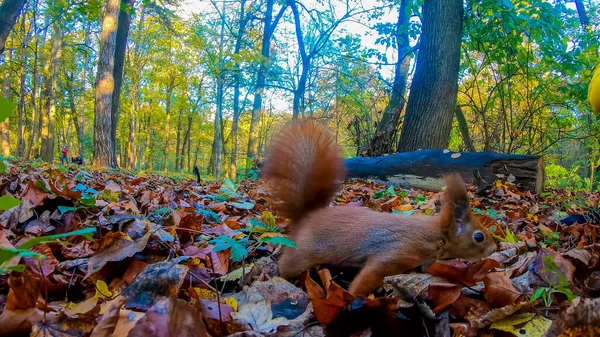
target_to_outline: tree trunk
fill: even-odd
[[[9,131],[10,123],[10,118],[8,118],[4,121],[0,121],[0,131],[1,147],[1,151],[3,156],[10,156],[10,129]],[[10,71],[7,71],[4,79],[3,86],[3,91],[6,99],[10,101],[11,99],[11,87],[10,80],[11,76]],[[8,50],[6,58],[6,63],[9,64],[11,60],[13,50]],[[10,114],[12,115],[13,110]]]
[[[423,7],[423,25],[419,52],[417,58],[417,63],[408,101],[405,118],[398,146],[399,152],[433,148],[443,148],[447,147],[452,126],[452,119],[457,97],[463,10],[463,2],[459,0],[438,1],[432,0],[425,0]]]
[[[217,81],[216,103],[217,107],[214,120],[214,137],[211,154],[210,164],[211,172],[214,178],[219,179],[221,175],[222,165],[222,116],[223,102],[224,80],[224,57],[223,53],[226,15],[226,5],[223,1],[222,10],[221,27],[219,49],[219,71]]]
[[[153,165],[152,161],[153,157],[152,155],[151,138],[151,111],[149,111],[148,114],[146,128],[145,128],[147,133],[146,142],[146,146],[145,150],[146,154],[146,166],[147,170],[152,171],[153,169]],[[152,102],[150,102],[150,106],[152,106]]]
[[[395,67],[395,72],[393,85],[389,103],[377,125],[376,130],[368,151],[368,156],[378,156],[394,152],[394,147],[398,130],[398,123],[405,104],[405,94],[410,66],[410,43],[408,33],[409,22],[411,15],[409,11],[412,6],[412,0],[402,0],[400,5],[398,18],[395,35],[397,44],[396,48],[398,55],[398,60]]]
[[[17,149],[17,156],[21,158],[25,156],[25,143],[24,132],[26,95],[26,81],[27,77],[26,66],[28,63],[28,58],[27,47],[30,37],[31,29],[27,30],[26,25],[26,16],[22,16],[21,30],[24,35],[20,49],[20,53],[22,64],[20,71],[20,80],[19,99],[18,108]]]
[[[85,99],[87,76],[87,72],[89,64],[90,55],[86,55],[84,60],[81,77],[81,85],[79,91],[79,110],[77,118],[77,128],[76,130],[78,139],[79,151],[79,156],[83,157],[85,150],[85,137],[84,133],[85,119]],[[86,27],[86,31],[84,39],[84,44],[89,40],[90,30],[90,23]]]
[[[235,47],[234,54],[238,56],[233,58],[236,60],[236,68],[234,74],[233,120],[232,123],[232,148],[230,162],[230,175],[231,179],[235,179],[237,175],[238,138],[238,127],[240,115],[240,89],[241,73],[239,57],[243,35],[246,27],[247,20],[245,16],[245,6],[246,0],[240,0],[240,18]]]
[[[299,79],[297,87],[294,91],[293,96],[293,118],[294,120],[298,119],[300,115],[304,113],[304,98],[309,72],[311,65],[311,58],[306,52],[301,26],[301,21],[297,5],[295,0],[288,0],[287,4],[291,7],[294,19],[295,29],[299,51],[301,58],[302,68],[301,75]]]
[[[166,134],[164,154],[164,171],[167,172],[168,170],[169,155],[170,137],[170,126],[172,95],[174,88],[174,83],[175,77],[173,74],[169,74],[170,78],[169,83],[167,88],[166,107],[166,113],[165,132]]]
[[[178,120],[178,124],[176,134],[176,146],[175,167],[175,171],[178,172],[180,171],[180,165],[179,167],[181,152],[181,148],[180,150],[181,143],[181,139],[182,119],[182,112],[183,108],[179,108]]]
[[[409,188],[415,188],[433,191],[440,191],[443,185],[442,177],[447,174],[455,172],[460,174],[466,182],[476,184],[482,191],[494,184],[498,175],[514,175],[516,184],[522,189],[538,193],[542,192],[544,181],[544,161],[540,156],[503,154],[494,152],[460,153],[446,152],[439,149],[430,149],[411,152],[398,153],[386,156],[369,158],[359,157],[348,159],[346,163],[349,178],[371,179],[379,183],[397,185]]]
[[[184,167],[184,162],[186,151],[186,146],[187,148],[187,153],[189,159],[189,147],[189,146],[191,131],[192,122],[193,122],[191,113],[188,113],[187,120],[187,125],[184,137],[180,155],[180,162],[179,166],[182,171]],[[189,160],[188,158],[188,171],[189,169]]]
[[[114,69],[117,27],[117,19],[119,12],[120,4],[120,0],[108,0],[102,27],[99,56],[98,73],[96,83],[95,113],[94,128],[94,165],[100,167],[116,167],[116,155],[111,132],[112,128],[112,114],[111,109],[115,87],[114,78]]]
[[[15,24],[17,19],[21,12],[27,0],[4,0],[0,6],[0,54],[4,53],[5,43],[10,32]]]
[[[39,125],[37,122],[39,119],[40,114],[39,109],[39,105],[37,100],[38,86],[40,77],[38,71],[38,67],[39,59],[43,59],[43,47],[41,51],[39,47],[40,43],[40,38],[34,35],[35,41],[35,45],[33,65],[31,80],[32,81],[31,88],[31,98],[32,112],[30,128],[31,131],[29,136],[26,154],[26,159],[31,159],[32,152],[34,148],[33,145],[38,136]],[[31,24],[33,33],[37,31],[37,0],[36,0],[33,6],[32,24]],[[47,29],[45,29],[42,35],[42,47],[45,43]]]
[[[460,105],[457,105],[455,109],[455,115],[457,119],[459,127],[460,132],[463,140],[464,145],[468,152],[474,152],[476,151],[473,144],[471,139],[467,122],[463,113]]]
[[[114,91],[112,96],[111,111],[111,141],[113,148],[112,153],[115,158],[113,159],[116,164],[116,149],[115,151],[117,140],[116,134],[119,117],[119,107],[124,65],[127,43],[131,20],[131,16],[134,11],[134,0],[123,0],[120,6],[118,17],[118,26],[116,35],[114,57],[114,68],[113,72],[114,84]]]
[[[247,168],[250,168],[254,164],[258,150],[259,125],[260,121],[260,112],[262,109],[262,98],[266,84],[266,75],[270,61],[270,47],[271,39],[275,29],[287,6],[283,6],[273,21],[272,17],[275,0],[267,0],[266,7],[261,52],[262,60],[260,61],[254,94],[252,113],[247,152]]]
[[[42,112],[42,126],[41,130],[42,142],[42,156],[43,160],[49,163],[53,163],[55,145],[54,130],[54,125],[56,113],[56,96],[58,72],[59,65],[62,54],[62,28],[58,22],[54,22],[51,39],[51,45],[50,54],[47,60],[45,69],[46,76],[44,80],[44,108]]]

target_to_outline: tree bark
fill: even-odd
[[[234,74],[233,118],[232,125],[232,148],[230,162],[230,178],[235,179],[237,175],[238,138],[238,127],[240,115],[240,91],[241,73],[240,64],[241,60],[239,60],[240,56],[241,45],[247,21],[245,14],[245,8],[246,0],[240,0],[240,18],[235,47],[234,52],[236,63],[236,68]]]
[[[474,152],[476,151],[473,144],[471,139],[467,122],[463,113],[460,105],[457,105],[455,109],[455,115],[457,119],[459,127],[460,132],[463,140],[464,145],[468,152]]]
[[[216,103],[217,107],[214,120],[214,136],[211,153],[210,164],[211,172],[214,178],[218,179],[221,175],[222,165],[222,116],[223,102],[224,80],[224,57],[223,53],[226,16],[226,5],[223,1],[222,10],[221,27],[219,47],[219,69],[217,81]]]
[[[301,28],[300,16],[297,5],[295,0],[288,0],[287,4],[291,7],[294,19],[295,29],[299,51],[301,57],[302,69],[298,84],[293,93],[293,120],[299,119],[299,115],[304,114],[304,98],[309,72],[311,65],[311,57],[307,54]]]
[[[79,104],[77,120],[77,126],[76,130],[78,139],[79,151],[79,156],[83,157],[85,150],[85,137],[84,133],[85,121],[85,99],[87,76],[87,72],[89,64],[90,55],[86,55],[84,60],[81,77],[81,85],[79,91]],[[90,32],[90,23],[86,27],[86,31],[84,39],[84,43],[88,43]]]
[[[167,172],[168,170],[169,153],[170,139],[170,124],[171,114],[172,94],[174,89],[175,83],[175,78],[174,74],[169,74],[170,77],[169,82],[167,89],[166,104],[166,111],[165,132],[166,134],[164,154],[164,171]]]
[[[515,182],[521,189],[539,193],[543,190],[544,178],[544,161],[540,156],[504,154],[492,152],[462,153],[445,152],[439,149],[430,149],[411,152],[398,153],[386,156],[369,158],[359,157],[348,159],[346,163],[349,178],[371,179],[379,183],[397,185],[409,188],[415,188],[436,191],[442,190],[443,182],[442,177],[447,174],[455,172],[461,174],[465,182],[476,184],[481,190],[494,184],[499,174],[507,177],[512,174],[515,178]]]
[[[58,22],[54,22],[52,30],[51,43],[51,51],[46,63],[46,76],[44,79],[44,108],[42,112],[42,126],[41,130],[42,142],[42,156],[43,160],[49,163],[53,163],[55,145],[54,126],[56,111],[56,96],[58,72],[59,65],[62,55],[62,28]]]
[[[188,113],[187,120],[187,125],[186,130],[184,136],[183,143],[181,148],[180,159],[180,165],[179,163],[180,170],[184,170],[184,161],[186,152],[186,148],[187,146],[187,150],[188,158],[189,158],[189,146],[191,131],[192,122],[193,122],[191,113]],[[189,169],[189,160],[188,161],[188,171]]]
[[[115,148],[111,134],[112,126],[112,114],[111,109],[115,87],[114,78],[114,68],[117,28],[118,30],[117,22],[120,6],[120,0],[108,0],[106,9],[103,21],[100,45],[98,72],[96,83],[95,113],[94,128],[94,165],[100,167],[116,167],[116,159]]]
[[[398,18],[395,35],[397,44],[396,48],[398,55],[398,60],[395,67],[395,72],[393,85],[389,103],[377,125],[376,130],[368,151],[368,156],[378,156],[394,152],[394,147],[398,130],[398,123],[405,104],[405,94],[410,66],[410,43],[408,33],[409,22],[411,15],[409,11],[412,6],[412,0],[402,0],[400,5]]]
[[[425,0],[423,7],[423,23],[420,46],[417,58],[416,68],[409,96],[405,118],[397,150],[400,152],[420,149],[441,148],[447,147],[452,126],[452,119],[457,97],[458,85],[458,75],[460,59],[460,49],[462,32],[463,2],[459,0],[438,1],[432,0]]]
[[[10,135],[9,128],[10,118],[8,118],[4,121],[0,121],[0,133],[1,149],[2,155],[6,157],[10,155],[10,141],[9,137]],[[10,101],[11,99],[11,89],[10,80],[11,76],[10,71],[7,71],[3,83],[3,90],[5,98]],[[8,50],[6,60],[8,65],[10,61],[12,56],[12,50]]]
[[[182,119],[182,112],[183,108],[179,108],[178,119],[178,124],[176,134],[176,146],[175,167],[175,171],[178,172],[180,171],[180,165],[179,167],[181,152],[181,148],[180,150],[181,143],[181,139]]]
[[[114,157],[113,161],[116,163],[116,147],[117,139],[116,134],[119,117],[120,117],[119,110],[120,97],[123,77],[123,73],[125,57],[127,46],[127,41],[130,28],[131,18],[134,11],[134,0],[122,0],[118,16],[118,26],[116,36],[114,56],[114,68],[113,72],[114,84],[114,91],[112,96],[111,111],[111,141],[113,148],[112,153]]]
[[[27,0],[4,0],[0,6],[0,54],[4,53],[5,47],[5,43],[10,32],[14,26]]]
[[[17,140],[17,156],[21,158],[25,156],[25,149],[24,126],[25,122],[26,86],[27,86],[26,81],[27,77],[26,66],[28,63],[28,57],[27,48],[30,38],[31,29],[26,29],[26,16],[22,16],[21,31],[24,36],[22,42],[20,50],[20,55],[23,63],[20,70],[20,88],[19,92],[18,115]]]
[[[270,61],[270,44],[272,36],[278,23],[287,7],[287,6],[282,7],[273,21],[272,17],[275,0],[267,0],[266,7],[261,52],[262,60],[260,61],[254,93],[251,121],[247,153],[247,162],[246,169],[250,168],[254,163],[258,150],[259,127],[260,119],[260,113],[262,109],[262,98],[266,84],[266,75]]]
[[[32,112],[30,128],[31,131],[29,136],[26,154],[26,159],[31,159],[34,141],[38,139],[38,134],[39,126],[38,122],[40,114],[39,109],[39,105],[37,100],[38,86],[40,77],[38,71],[38,66],[39,60],[43,54],[43,47],[40,53],[40,37],[35,37],[35,45],[33,65],[31,80],[31,98]],[[35,0],[33,7],[32,24],[31,22],[32,29],[35,33],[37,30],[37,10],[38,2]],[[47,29],[45,29],[42,35],[42,45],[45,44]]]

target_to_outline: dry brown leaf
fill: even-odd
[[[493,323],[501,320],[505,318],[510,316],[516,312],[520,310],[524,310],[538,305],[538,302],[521,301],[516,303],[503,307],[491,310],[480,315],[468,315],[465,317],[472,327],[479,329],[485,328]]]
[[[565,252],[563,255],[580,261],[587,266],[588,265],[589,265],[592,258],[592,255],[588,250],[580,248],[575,248]]]
[[[522,294],[519,292],[511,282],[508,276],[503,272],[491,272],[484,278],[485,290],[485,297],[488,303],[494,306],[499,307],[507,306],[516,302]]]
[[[34,275],[22,273],[17,276],[11,275],[8,280],[8,283],[10,287],[6,302],[6,310],[26,310],[31,308],[35,308],[42,289],[41,284],[42,284],[41,279]]]
[[[332,281],[328,270],[324,269],[319,272],[322,282],[325,284],[326,290],[320,287],[307,273],[305,285],[317,319],[323,324],[327,324],[331,323],[346,304],[351,302],[354,298],[354,296]]]
[[[417,298],[423,300],[429,299],[427,292],[429,286],[434,285],[451,288],[455,286],[455,284],[443,278],[426,274],[412,273],[410,274],[404,274],[388,277],[385,279],[385,283],[391,285],[403,298],[412,300]]]
[[[88,270],[85,278],[86,278],[98,271],[109,262],[114,261],[121,261],[126,258],[132,256],[146,248],[151,232],[146,233],[143,237],[135,241],[133,241],[125,234],[121,232],[112,232],[101,238],[99,245],[104,248],[94,254],[88,261]]]
[[[48,195],[48,193],[41,189],[35,186],[35,180],[30,180],[27,186],[25,191],[23,193],[20,198],[23,201],[27,201],[34,206],[38,206],[42,205],[45,199]]]
[[[120,310],[124,303],[124,298],[118,297],[115,301],[111,303],[107,310],[93,330],[90,337],[111,337],[119,321],[120,315]]]
[[[128,337],[170,336],[193,337],[209,337],[199,310],[185,301],[178,299],[173,299],[163,298],[147,311],[145,316],[140,319],[129,333]]]

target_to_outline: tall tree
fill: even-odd
[[[415,73],[412,83],[407,106],[405,118],[397,150],[401,152],[432,148],[446,148],[448,144],[456,102],[458,87],[458,75],[460,60],[460,51],[462,32],[463,2],[459,0],[438,1],[434,0],[425,0],[423,6],[423,17],[422,32]]]
[[[114,79],[114,65],[116,42],[116,38],[118,27],[117,22],[120,6],[120,0],[108,0],[104,16],[101,35],[97,78],[96,83],[95,113],[94,128],[94,165],[101,167],[112,167],[116,166],[116,158],[115,149],[111,133],[112,127],[112,113],[111,109],[115,86]]]
[[[225,76],[224,69],[224,43],[226,20],[226,7],[224,1],[222,5],[219,50],[219,61],[217,77],[216,104],[216,109],[214,121],[214,136],[211,153],[210,164],[209,164],[213,177],[218,178],[221,176],[222,164],[222,146],[223,138],[222,129],[223,97]]]
[[[235,179],[237,174],[238,135],[238,130],[240,114],[240,105],[241,65],[241,60],[240,56],[241,46],[248,19],[245,14],[245,10],[246,0],[240,0],[240,16],[234,52],[235,68],[233,77],[234,85],[233,110],[232,133],[231,135],[232,139],[232,148],[230,162],[230,178]]]
[[[111,111],[111,119],[112,123],[111,128],[111,141],[113,148],[112,153],[114,157],[113,159],[114,163],[117,163],[116,156],[116,146],[117,140],[116,133],[119,117],[119,106],[121,93],[121,89],[123,77],[123,73],[128,36],[131,22],[131,17],[134,11],[134,4],[135,0],[124,0],[121,2],[118,19],[118,26],[116,36],[114,62],[113,79],[114,77],[114,92],[112,96]]]
[[[375,134],[370,144],[368,154],[372,156],[377,156],[392,153],[396,142],[396,137],[398,130],[398,123],[405,104],[405,94],[410,66],[410,53],[409,28],[411,14],[412,0],[402,0],[400,5],[398,18],[395,29],[396,50],[398,55],[398,59],[395,68],[394,81],[393,83],[389,102],[382,116],[377,125]]]
[[[25,154],[24,122],[25,116],[25,110],[27,85],[26,81],[27,77],[26,66],[28,62],[28,56],[27,47],[30,39],[31,29],[26,28],[27,17],[24,15],[21,20],[21,32],[23,35],[20,48],[20,56],[23,64],[20,71],[19,97],[18,108],[17,146],[17,156],[22,158]]]
[[[4,0],[0,6],[0,55],[4,52],[6,40],[10,32],[14,26],[27,0]]]
[[[41,146],[42,148],[41,153],[43,160],[49,163],[53,163],[55,144],[54,126],[56,113],[56,101],[57,81],[60,61],[62,56],[62,28],[61,23],[55,21],[52,26],[51,45],[50,54],[46,61],[43,94],[43,103],[41,135],[42,139]]]
[[[254,93],[252,112],[247,153],[247,167],[253,165],[258,151],[259,125],[261,112],[262,108],[263,96],[266,85],[266,78],[268,67],[271,64],[270,49],[271,40],[276,27],[288,5],[282,7],[273,20],[273,9],[275,0],[267,0],[266,5],[265,16],[263,26],[263,32],[261,48],[261,59],[259,65]]]

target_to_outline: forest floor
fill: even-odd
[[[68,170],[36,163],[11,163],[0,178],[0,275],[0,335],[65,336],[321,336],[327,334],[333,336],[555,336],[599,336],[600,298],[600,253],[598,226],[588,223],[561,227],[556,219],[599,206],[599,194],[552,191],[537,195],[519,191],[513,184],[499,180],[486,196],[474,195],[472,207],[479,218],[498,240],[501,249],[483,261],[471,263],[455,260],[437,262],[412,273],[390,277],[374,297],[355,298],[344,290],[355,271],[314,270],[293,284],[277,277],[276,261],[283,246],[295,246],[285,235],[285,220],[270,212],[268,197],[260,182],[247,180],[236,183],[200,182],[184,177],[175,178],[158,174],[134,174],[115,170],[97,171],[72,168]],[[345,183],[333,203],[369,207],[384,212],[399,212],[416,216],[429,216],[439,211],[440,193],[390,188],[361,180]]]

